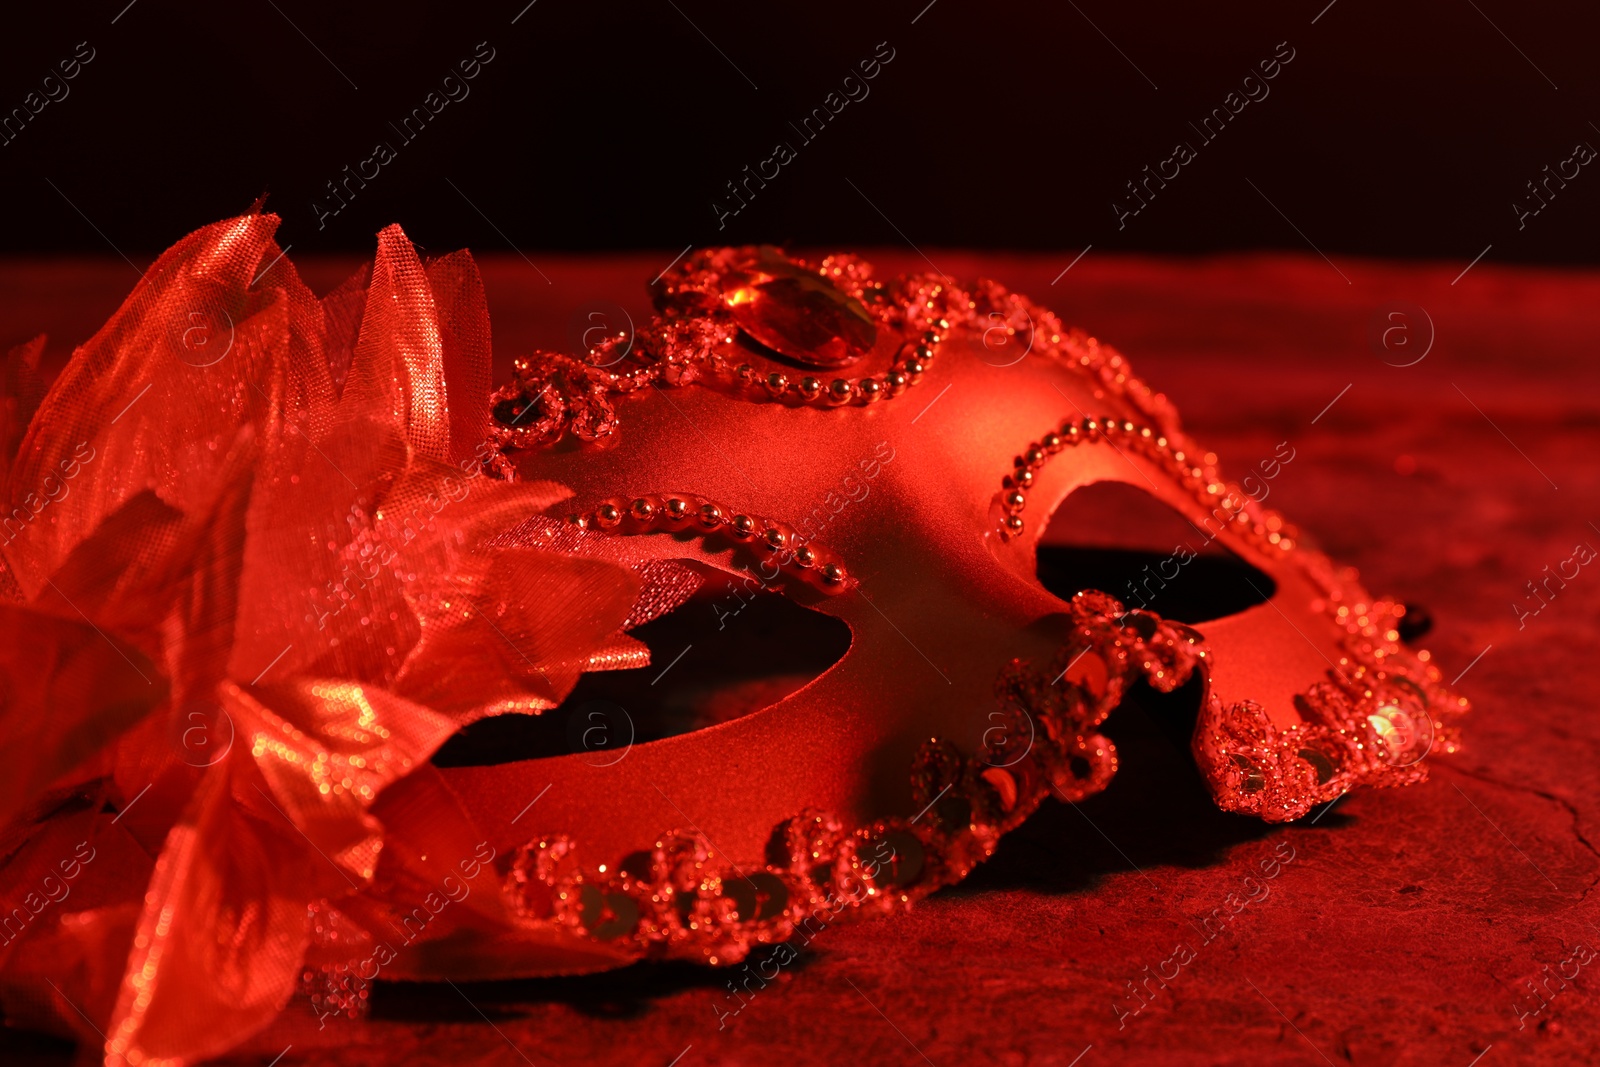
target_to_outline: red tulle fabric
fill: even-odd
[[[487,429],[490,333],[481,280],[465,252],[424,263],[397,226],[380,233],[375,263],[318,301],[273,241],[277,218],[258,212],[205,227],[166,252],[45,394],[37,371],[43,338],[11,352],[4,371],[0,442],[10,463],[0,541],[0,898],[0,996],[7,1019],[75,1035],[112,1065],[183,1064],[226,1051],[266,1025],[290,998],[308,959],[313,901],[340,919],[345,956],[481,840],[445,791],[433,787],[428,756],[461,726],[487,714],[554,707],[597,653],[614,647],[639,591],[635,573],[615,563],[493,544],[496,535],[566,496],[554,483],[507,484],[484,475],[475,448]],[[488,939],[505,926],[498,894],[481,892],[443,916],[426,937],[478,927]],[[409,774],[418,785],[383,811],[379,792]]]

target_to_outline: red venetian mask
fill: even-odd
[[[540,353],[517,361],[517,381],[495,393],[497,463],[506,474],[572,487],[571,516],[529,519],[506,542],[627,563],[643,589],[627,627],[659,627],[647,668],[639,645],[620,641],[613,662],[639,680],[581,686],[554,715],[643,744],[526,760],[512,723],[480,724],[491,765],[447,767],[442,779],[497,847],[520,851],[516,879],[533,915],[550,914],[626,952],[728,960],[823,908],[887,912],[964,875],[1050,793],[1073,801],[1103,789],[1117,768],[1116,750],[1098,728],[1136,682],[1168,692],[1199,676],[1193,755],[1219,806],[1274,821],[1290,820],[1354,787],[1420,781],[1422,756],[1436,743],[1452,748],[1447,719],[1466,705],[1440,687],[1437,669],[1398,643],[1403,606],[1370,596],[1235,483],[1181,431],[1173,405],[1138,380],[1122,356],[992,282],[963,287],[934,274],[877,281],[865,263],[845,255],[806,265],[766,246],[696,251],[655,286],[659,319],[637,336],[611,337],[580,357]],[[1073,495],[1093,483],[1121,483],[1187,519],[1186,543],[1232,552],[1258,603],[1191,626],[1160,617],[1164,592],[1197,553],[1183,547],[1130,581],[1082,573],[1082,590],[1042,585],[1036,559],[1047,524],[1117,542],[1093,494]],[[768,625],[760,607],[775,595],[844,625],[781,628],[754,650],[738,629]],[[694,693],[700,671],[734,678],[731,695],[708,684],[675,715],[650,693],[675,671]],[[819,676],[750,682],[764,659],[774,672],[838,656]],[[702,622],[668,638],[659,623],[693,611]]]

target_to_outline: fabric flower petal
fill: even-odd
[[[294,830],[254,817],[230,789],[234,763],[228,761],[209,768],[178,824],[169,832],[151,878],[116,1004],[105,1032],[106,1067],[177,1067],[223,1052],[269,1023],[292,993],[308,936],[305,886],[317,859]]]
[[[7,514],[43,497],[49,502],[0,549],[26,595],[35,596],[69,551],[132,495],[151,489],[168,505],[185,512],[214,493],[214,479],[241,424],[266,412],[325,410],[331,402],[331,387],[322,357],[288,360],[293,304],[310,296],[280,265],[275,276],[295,290],[249,288],[263,257],[273,251],[273,216],[246,215],[198,230],[160,257],[112,319],[76,353],[46,397],[25,438],[7,483]]]

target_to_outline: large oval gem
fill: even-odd
[[[787,260],[775,247],[763,247],[757,260],[746,269],[729,275],[724,283],[723,300],[741,329],[752,339],[786,357],[808,365],[833,368],[849,365],[871,351],[877,341],[877,326],[862,303],[817,274]]]

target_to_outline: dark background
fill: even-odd
[[[168,0],[27,6],[0,34],[0,114],[8,113],[84,40],[96,58],[0,152],[0,252],[156,252],[198,225],[244,210],[264,191],[297,253],[370,249],[374,231],[394,220],[430,250],[678,248],[690,244],[768,240],[809,245],[918,245],[1188,253],[1253,248],[1432,258],[1464,265],[1488,245],[1486,260],[1575,263],[1600,260],[1600,167],[1588,167],[1519,232],[1512,202],[1581,140],[1600,146],[1593,5],[1472,0],[1387,4],[1358,0],[1228,4],[934,2],[763,5],[702,0],[645,0],[630,4],[538,3],[333,5],[297,0],[247,0],[227,8]],[[1214,143],[1202,146],[1190,128],[1285,40],[1296,56]],[[896,52],[861,102],[851,104],[809,145],[790,130],[885,40]],[[1110,203],[1142,167],[1165,158],[1180,138],[1199,148],[1199,157],[1120,231]],[[390,129],[483,41],[496,58],[408,145]],[[746,164],[757,165],[781,138],[799,154],[723,231],[711,206]],[[398,155],[321,229],[312,203],[383,139]]]

